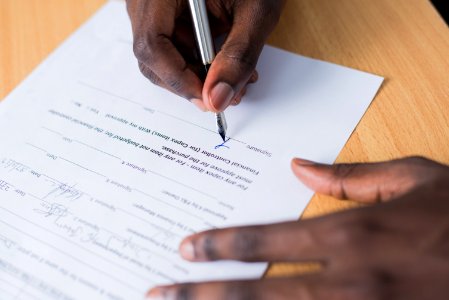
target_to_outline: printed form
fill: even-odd
[[[132,50],[132,36],[124,2],[110,2],[71,37],[21,84],[0,106],[0,256],[0,299],[141,299],[147,290],[156,285],[177,282],[261,277],[266,268],[266,263],[249,264],[229,262],[192,264],[179,258],[177,247],[183,238],[201,230],[235,225],[267,223],[298,219],[313,193],[297,181],[290,170],[290,159],[300,157],[332,164],[381,86],[381,77],[296,55],[270,47],[265,48],[259,62],[260,81],[251,88],[241,105],[227,110],[229,140],[224,144],[216,132],[213,114],[199,112],[193,105],[151,84],[140,74]]]

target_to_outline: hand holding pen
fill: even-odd
[[[197,47],[188,1],[170,0],[127,0],[127,5],[132,24],[134,37],[134,50],[139,62],[140,70],[150,81],[175,93],[190,101],[203,111],[222,112],[230,105],[237,105],[240,101],[246,90],[247,85],[256,81],[257,77],[255,66],[268,36],[275,26],[279,18],[284,1],[278,0],[263,0],[247,1],[225,0],[212,0],[206,1],[211,29],[212,38],[228,34],[225,42],[213,61],[204,83],[200,78],[204,68],[200,54],[196,51]]]

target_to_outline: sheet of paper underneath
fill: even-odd
[[[149,83],[139,72],[132,50],[130,25],[123,2],[113,2],[108,4],[43,63],[1,104],[0,135],[2,142],[0,150],[0,299],[139,299],[154,285],[176,282],[260,277],[267,264],[247,264],[232,262],[190,264],[179,258],[176,248],[183,237],[204,229],[234,225],[266,223],[298,219],[313,193],[299,183],[290,171],[290,160],[296,156],[328,163],[334,161],[375,95],[382,81],[381,77],[288,53],[271,47],[265,47],[258,66],[260,81],[252,87],[241,105],[227,110],[230,140],[222,146],[215,128],[213,114],[198,112],[191,104]]]

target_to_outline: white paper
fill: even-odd
[[[380,77],[266,47],[258,65],[261,80],[252,87],[241,105],[226,110],[231,140],[224,147],[214,149],[222,141],[215,131],[213,114],[198,112],[193,105],[149,83],[139,72],[132,51],[130,26],[123,2],[113,2],[108,4],[91,20],[69,39],[8,97],[1,106],[0,133],[2,144],[0,151],[0,299],[139,299],[154,285],[175,282],[260,277],[267,264],[247,264],[232,262],[193,264],[183,261],[176,251],[183,237],[203,229],[235,225],[266,223],[298,219],[313,193],[296,180],[290,170],[290,160],[296,156],[328,163],[333,162],[374,97],[382,81]]]

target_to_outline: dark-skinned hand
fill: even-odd
[[[153,83],[169,90],[189,100],[202,110],[217,112],[222,111],[230,105],[238,104],[246,90],[247,84],[257,81],[258,76],[255,68],[260,54],[267,38],[277,23],[285,0],[206,0],[213,38],[228,35],[221,49],[218,53],[205,80],[204,85],[201,75],[203,68],[197,49],[189,8],[187,0],[127,0],[127,6],[132,25],[134,38],[134,51],[137,58],[141,72]]]
[[[420,299],[449,300],[449,167],[421,158],[408,158],[389,162],[366,164],[344,164],[329,166],[297,159],[292,162],[293,171],[302,182],[317,192],[343,199],[355,200],[369,205],[355,209],[304,221],[206,231],[187,238],[181,243],[180,252],[184,258],[195,262],[222,260],[236,260],[248,262],[300,262],[313,261],[322,263],[322,271],[303,276],[246,281],[181,284],[155,288],[148,293],[149,299],[217,299],[268,299],[337,300],[416,300]]]

